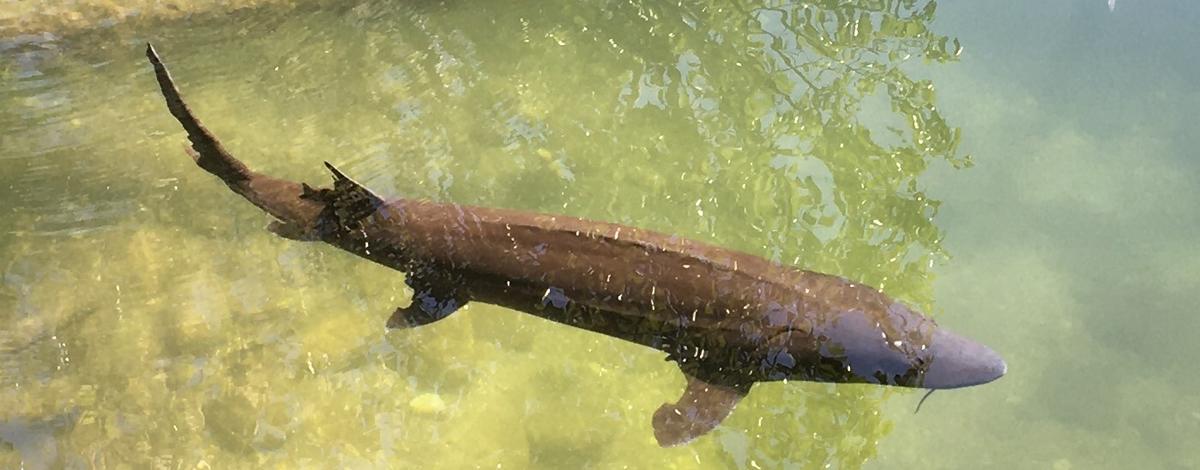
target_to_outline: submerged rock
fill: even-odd
[[[445,410],[446,405],[443,399],[438,395],[434,393],[424,393],[413,398],[409,403],[410,408],[419,413],[426,414],[432,414],[439,413]]]

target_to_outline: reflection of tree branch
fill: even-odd
[[[792,98],[790,93],[786,93],[779,89],[773,80],[770,79],[770,72],[767,72],[765,82],[795,110],[799,113],[803,111],[799,105]],[[791,70],[796,73],[798,77],[806,83],[814,93],[820,90],[817,86],[791,64],[785,54],[771,47]],[[737,1],[729,2],[737,9],[750,21],[759,21]],[[764,30],[762,31],[769,36],[774,37],[769,33]]]
[[[771,50],[775,51],[784,62],[784,65],[794,73],[813,90],[819,89],[807,76],[798,69],[782,51],[771,47]],[[766,10],[778,12],[781,16],[780,22],[790,31],[793,27],[788,19],[788,12],[781,9],[763,7],[755,10],[757,11]],[[730,2],[752,21],[758,21],[751,12],[747,11],[738,1]],[[763,33],[775,39],[782,39],[768,32],[764,28]]]

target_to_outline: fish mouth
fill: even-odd
[[[934,332],[930,343],[927,347],[929,361],[922,380],[922,388],[933,389],[949,389],[967,387],[991,382],[1003,376],[1007,371],[1007,364],[995,351],[981,344],[940,328]]]

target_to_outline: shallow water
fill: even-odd
[[[1200,280],[1197,149],[1197,53],[1189,42],[1200,8],[1185,2],[1152,5],[1030,1],[993,7],[876,1],[845,4],[554,5],[543,2],[484,4],[378,1],[192,14],[186,21],[144,19],[46,35],[0,28],[0,199],[8,210],[0,230],[0,467],[507,467],[941,468],[1192,468],[1200,458],[1200,399],[1192,368],[1198,352],[1191,288]],[[661,402],[677,399],[684,377],[655,351],[484,304],[425,328],[387,332],[383,322],[410,294],[399,274],[324,246],[283,240],[263,230],[267,218],[192,164],[141,53],[144,42],[154,41],[196,112],[236,155],[263,172],[319,184],[326,159],[382,194],[584,216],[680,234],[872,284],[1005,355],[1010,374],[992,385],[935,393],[915,416],[916,393],[865,386],[798,383],[758,385],[721,428],[685,447],[659,449],[649,419]]]

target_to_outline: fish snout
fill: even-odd
[[[965,387],[987,383],[995,380],[1006,374],[1007,364],[995,351],[981,344],[943,329],[939,328],[934,333],[928,348],[928,366],[925,372],[921,387],[929,389],[948,389]]]

